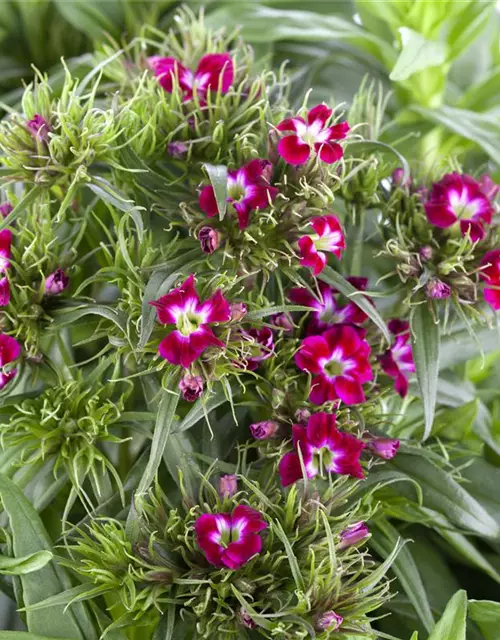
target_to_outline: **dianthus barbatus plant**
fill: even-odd
[[[263,71],[237,33],[207,30],[203,18],[184,10],[168,35],[151,28],[121,48],[107,46],[96,53],[96,68],[80,81],[66,69],[63,88],[56,93],[41,74],[25,91],[22,108],[0,123],[2,197],[0,228],[1,497],[10,520],[6,549],[17,557],[42,551],[37,568],[12,583],[30,633],[76,640],[193,637],[380,637],[374,612],[391,599],[385,575],[401,547],[397,534],[390,545],[373,544],[378,557],[366,551],[372,521],[379,529],[404,512],[399,494],[378,489],[398,477],[392,464],[426,449],[398,439],[399,424],[413,400],[408,383],[419,363],[412,357],[419,335],[402,312],[382,315],[360,255],[367,210],[384,202],[382,233],[397,235],[399,210],[416,209],[415,220],[440,219],[442,202],[429,213],[407,186],[408,170],[387,190],[387,178],[397,165],[362,137],[363,110],[352,108],[347,119],[341,105],[309,104],[291,110],[287,97],[290,84],[285,72]],[[492,195],[476,189],[467,216],[447,213],[446,224],[459,232],[445,241],[482,261],[481,278],[494,293],[498,267],[491,231]],[[434,446],[431,463],[441,472],[450,461]],[[25,544],[26,514],[36,522],[36,534]],[[435,199],[443,199],[443,184],[436,188]],[[17,514],[13,497],[26,507]],[[489,251],[477,258],[481,241]]]

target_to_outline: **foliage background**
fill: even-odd
[[[432,176],[439,173],[441,158],[457,158],[468,171],[488,171],[500,181],[500,13],[495,2],[471,0],[413,1],[286,1],[226,1],[188,2],[195,10],[204,4],[210,25],[242,26],[242,36],[255,47],[256,55],[277,68],[286,60],[293,75],[293,95],[299,105],[305,92],[313,88],[312,102],[350,102],[366,75],[391,92],[384,118],[368,137],[395,145],[409,160],[415,173]],[[97,42],[129,40],[147,22],[167,30],[180,3],[170,0],[148,1],[0,0],[0,99],[5,109],[17,103],[23,90],[19,79],[31,80],[31,64],[48,73],[55,88],[62,79],[58,60],[63,56],[75,75],[83,75],[90,69],[89,53]],[[500,351],[497,331],[482,330],[474,340],[463,327],[458,327],[442,341],[437,419],[433,436],[441,438],[452,453],[454,442],[470,444],[470,458],[452,461],[454,465],[469,464],[463,473],[468,490],[500,525],[500,502],[496,497],[500,480]],[[397,576],[418,591],[419,584],[434,611],[442,612],[448,599],[460,587],[466,587],[470,598],[500,601],[500,545],[471,537],[444,536],[407,521],[403,531],[416,541],[408,553],[418,573]],[[413,607],[403,598],[394,600],[394,617],[388,630],[408,635],[419,623]],[[12,605],[4,600],[0,614],[0,628],[14,628],[16,617]],[[418,431],[420,416],[408,416],[408,432]],[[365,260],[370,262],[373,248],[367,243]],[[483,362],[480,345],[487,357]]]

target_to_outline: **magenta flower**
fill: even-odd
[[[306,427],[299,425],[292,425],[293,444],[296,451],[287,453],[280,462],[279,466],[280,480],[285,487],[303,478],[301,459],[305,471],[308,478],[312,478],[326,470],[327,472],[348,475],[358,478],[365,478],[360,462],[361,453],[365,445],[351,434],[340,432],[336,427],[336,418],[334,414],[316,413],[311,416]]]
[[[258,440],[262,440],[269,439],[275,437],[279,429],[279,424],[276,422],[271,420],[267,420],[262,422],[256,423],[250,425],[250,430],[253,437]]]
[[[385,460],[389,460],[395,457],[400,445],[400,441],[396,439],[384,438],[383,437],[377,438],[371,437],[367,445],[369,450],[376,456]]]
[[[309,159],[312,147],[322,161],[330,165],[343,157],[343,148],[333,140],[344,139],[349,131],[349,124],[345,122],[326,127],[326,123],[334,112],[324,104],[320,104],[310,110],[307,115],[307,121],[299,116],[283,120],[277,126],[278,131],[294,133],[281,138],[277,148],[278,152],[287,163],[297,165],[305,163]]]
[[[53,273],[48,276],[45,281],[45,294],[53,296],[63,292],[67,288],[69,284],[69,278],[63,269],[56,269]]]
[[[330,632],[338,630],[341,626],[343,622],[343,617],[337,614],[333,611],[328,611],[320,616],[316,624],[316,629],[319,631],[330,631]]]
[[[224,347],[224,343],[216,337],[208,325],[213,323],[226,322],[230,319],[230,306],[219,289],[209,300],[201,303],[194,286],[194,274],[188,277],[184,283],[156,301],[150,303],[157,308],[157,316],[160,323],[177,327],[159,344],[159,354],[172,364],[180,365],[187,369],[203,352],[208,346]]]
[[[296,363],[300,369],[313,374],[312,384],[309,400],[317,405],[339,399],[348,405],[358,404],[365,401],[365,397],[362,384],[373,379],[373,373],[369,362],[370,346],[358,333],[355,328],[344,325],[339,325],[327,331],[320,336],[311,336],[304,339],[295,357]]]
[[[188,151],[188,146],[184,142],[180,141],[174,141],[167,144],[167,154],[176,159],[183,159]]]
[[[2,389],[9,381],[15,377],[17,370],[13,369],[7,372],[3,371],[3,367],[19,358],[21,351],[21,345],[12,337],[6,334],[0,333],[0,389]]]
[[[9,202],[5,202],[0,205],[0,215],[4,218],[12,212],[13,208],[13,207]]]
[[[481,190],[484,194],[489,200],[493,200],[498,193],[500,189],[500,185],[496,184],[491,178],[488,174],[484,174],[479,178],[478,183]]]
[[[181,391],[184,400],[189,402],[193,402],[199,398],[202,394],[204,386],[203,378],[200,376],[194,376],[188,373],[181,380],[179,384],[179,388]]]
[[[436,278],[430,278],[426,285],[426,289],[428,297],[434,299],[445,299],[451,296],[451,287],[446,283]]]
[[[274,355],[274,338],[273,331],[268,327],[264,327],[259,329],[252,328],[244,331],[242,335],[248,339],[247,346],[250,350],[250,355],[245,355],[245,369],[252,371],[257,369],[261,362],[268,359]]]
[[[219,480],[219,487],[218,492],[222,499],[229,498],[235,495],[237,491],[237,476],[233,474],[228,474],[223,476]]]
[[[172,93],[175,81],[184,94],[184,100],[191,100],[195,90],[202,99],[206,97],[208,91],[216,91],[220,89],[223,94],[228,92],[234,81],[234,65],[230,55],[226,54],[207,54],[200,59],[197,69],[193,71],[185,67],[175,58],[169,57],[154,56],[149,58],[149,63],[158,79],[160,84],[168,93]]]
[[[0,273],[4,273],[10,266],[11,249],[12,237],[12,233],[9,229],[5,229],[0,232]]]
[[[257,209],[266,209],[278,194],[278,188],[270,186],[268,178],[271,165],[267,160],[255,159],[237,170],[229,170],[227,181],[227,201],[235,210],[238,217],[240,229],[245,229],[249,223],[250,213]],[[199,198],[199,206],[208,217],[218,216],[219,212],[213,188],[210,184],[202,188]]]
[[[500,310],[500,249],[497,249],[487,252],[484,256],[481,262],[482,270],[481,268],[480,274],[481,278],[485,280],[486,284],[491,286],[491,288],[487,286],[484,291],[484,300],[495,310]]]
[[[34,138],[42,142],[46,142],[48,139],[48,134],[50,133],[51,129],[49,122],[45,118],[39,114],[35,114],[35,116],[31,119],[26,122],[26,126]]]
[[[366,314],[353,302],[349,302],[344,306],[339,305],[334,294],[335,290],[323,282],[318,282],[318,286],[320,291],[320,299],[315,298],[308,289],[300,287],[292,288],[289,293],[289,297],[291,301],[298,305],[311,307],[313,311],[311,314],[312,317],[307,328],[307,335],[315,335],[320,333],[337,324],[362,324],[367,318]]]
[[[492,220],[493,208],[490,201],[483,192],[479,183],[466,174],[451,173],[444,176],[439,182],[434,184],[429,197],[424,206],[429,222],[434,225],[441,228],[446,228],[459,224],[460,232],[464,236],[470,233],[470,237],[473,242],[483,239],[485,235],[484,224],[490,224]]]
[[[196,521],[195,528],[197,543],[206,556],[208,562],[216,566],[224,566],[234,570],[239,569],[262,550],[262,541],[259,532],[269,527],[257,510],[244,505],[238,505],[231,514],[227,513],[217,514],[203,514]]]
[[[208,226],[203,226],[198,233],[198,237],[202,251],[207,254],[212,254],[219,248],[220,244],[220,235],[218,231],[212,227]]]
[[[379,359],[383,371],[395,381],[394,386],[397,393],[402,397],[406,397],[408,390],[408,374],[415,372],[415,368],[410,340],[410,335],[409,324],[404,321],[394,319],[389,322],[388,327],[391,332],[396,336],[393,344]]]
[[[346,548],[350,546],[354,545],[366,539],[370,534],[369,530],[364,522],[358,522],[348,527],[340,532],[340,548]]]
[[[7,277],[0,278],[0,308],[8,305],[10,301],[10,291],[9,282]]]
[[[324,268],[327,262],[326,252],[332,253],[339,259],[345,247],[345,239],[338,217],[331,215],[317,217],[312,218],[310,222],[315,234],[302,236],[298,241],[299,249],[301,258],[299,263],[303,266],[311,267],[315,276],[319,274]]]

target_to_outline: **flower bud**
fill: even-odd
[[[388,460],[394,458],[400,445],[400,441],[396,439],[384,438],[372,438],[368,443],[368,447],[371,452],[378,457]]]
[[[410,186],[411,182],[411,178],[409,175],[404,181],[404,169],[400,167],[394,170],[392,174],[392,180],[395,185],[403,187]]]
[[[212,227],[208,226],[203,226],[200,230],[198,234],[198,239],[199,239],[202,251],[207,254],[211,254],[219,248],[220,244],[220,235],[218,231]]]
[[[267,154],[269,159],[272,163],[276,163],[280,160],[280,156],[277,150],[278,142],[279,144],[280,137],[277,131],[271,130],[268,137],[268,147]]]
[[[419,254],[422,259],[422,260],[427,261],[432,259],[434,253],[432,247],[431,247],[427,245],[422,247],[419,250]]]
[[[0,215],[5,218],[6,216],[10,214],[13,209],[13,207],[9,202],[5,202],[0,205]]]
[[[295,414],[296,421],[302,424],[307,424],[308,421],[311,415],[311,413],[308,409],[304,408],[299,408]]]
[[[219,483],[219,489],[218,491],[221,498],[229,498],[233,496],[237,491],[237,476],[232,474],[221,476]]]
[[[248,310],[246,305],[243,303],[232,303],[230,305],[231,321],[236,322],[242,319],[246,315]]]
[[[427,296],[434,299],[442,299],[450,297],[451,293],[451,287],[447,284],[440,280],[436,278],[432,278],[427,282],[426,286]]]
[[[0,307],[8,306],[10,299],[10,291],[9,282],[7,277],[3,277],[0,281]]]
[[[187,374],[180,380],[179,387],[182,393],[183,399],[189,402],[193,402],[198,399],[201,395],[204,389],[204,385],[202,377]]]
[[[187,145],[183,142],[179,141],[174,141],[167,144],[167,154],[175,159],[183,159],[186,154],[188,149]]]
[[[495,183],[488,174],[484,174],[479,178],[478,182],[481,190],[488,199],[493,200],[499,191],[500,190],[500,186]]]
[[[250,425],[250,430],[253,437],[258,440],[263,440],[273,438],[277,433],[279,428],[279,424],[274,421],[269,420],[261,422]]]
[[[256,624],[249,615],[246,611],[245,609],[241,608],[239,612],[239,619],[242,625],[243,626],[247,628],[252,629],[256,628]]]
[[[270,320],[270,324],[271,324],[282,329],[286,332],[290,332],[293,331],[294,327],[293,323],[289,314],[285,313],[279,313],[271,316]]]
[[[340,628],[343,622],[343,617],[337,614],[333,611],[328,611],[320,616],[316,624],[316,629],[319,631],[335,631]]]
[[[48,139],[48,135],[51,130],[50,124],[48,122],[44,117],[39,114],[35,114],[35,116],[31,119],[26,122],[26,126],[34,138],[42,142],[46,142]]]
[[[69,283],[69,278],[66,274],[63,269],[56,269],[53,273],[48,276],[45,281],[45,294],[50,296],[57,295],[62,292],[68,287]]]
[[[340,532],[340,548],[346,548],[350,546],[354,545],[366,539],[370,534],[369,530],[364,522],[358,522],[348,527]]]

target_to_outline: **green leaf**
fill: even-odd
[[[14,222],[17,218],[31,203],[37,199],[40,193],[40,187],[35,186],[16,204],[11,212],[0,221],[0,231],[6,227]]]
[[[500,627],[500,602],[481,600],[469,600],[469,614],[472,619],[478,626],[485,640],[498,640]]]
[[[33,553],[23,557],[11,557],[0,555],[0,574],[7,575],[23,575],[37,571],[47,565],[53,559],[53,554],[49,551],[44,550]]]
[[[74,640],[72,639],[65,638],[57,637],[59,638],[37,635],[39,634],[30,633],[15,631],[0,631],[0,640]]]
[[[94,3],[87,0],[84,2],[67,2],[67,0],[54,0],[60,12],[64,17],[73,27],[79,31],[83,31],[91,39],[102,40],[105,32],[109,33],[119,37],[120,31],[117,27],[98,7],[98,3]]]
[[[410,177],[411,170],[407,160],[395,147],[386,143],[376,140],[354,140],[347,143],[346,147],[346,151],[351,152],[353,149],[359,152],[364,150],[373,151],[380,153],[389,153],[395,156],[398,161],[398,165],[402,167],[404,172],[402,179],[403,182]]]
[[[180,276],[179,272],[170,273],[168,270],[160,270],[154,272],[151,277],[145,288],[142,304],[141,329],[138,345],[139,349],[143,349],[150,337],[153,330],[156,319],[156,309],[149,303],[168,293]]]
[[[413,605],[427,631],[431,631],[434,626],[434,620],[424,585],[421,578],[417,565],[410,550],[408,545],[401,549],[392,566],[392,570],[398,578],[406,594]],[[387,520],[375,520],[375,528],[371,530],[372,535],[369,544],[373,546],[377,553],[383,557],[388,556],[401,537],[399,533]]]
[[[289,313],[298,311],[301,312],[309,312],[313,309],[310,307],[299,305],[278,305],[276,306],[266,307],[266,308],[254,310],[247,313],[245,317],[245,321],[259,320],[266,317],[280,313]]]
[[[64,310],[55,313],[57,316],[52,326],[59,327],[70,325],[81,318],[90,315],[96,315],[111,321],[126,335],[127,333],[127,320],[124,313],[103,305],[95,305],[90,304],[76,309]]]
[[[138,208],[135,204],[133,200],[128,199],[112,184],[100,176],[92,176],[91,182],[87,183],[87,187],[104,201],[121,211],[129,213],[138,212]]]
[[[379,328],[388,342],[391,342],[391,337],[383,319],[375,308],[365,296],[341,275],[328,266],[326,266],[318,277],[325,282],[338,290],[344,295],[354,302],[359,308],[363,310],[366,314]]]
[[[439,365],[439,356],[440,340],[439,325],[435,322],[434,317],[426,304],[420,304],[414,310],[411,317],[412,348],[417,377],[422,396],[424,406],[425,424],[423,440],[427,439],[431,433],[434,417],[436,402]]]
[[[208,162],[203,165],[206,170],[214,190],[215,197],[219,213],[220,220],[223,220],[225,216],[227,208],[227,181],[228,171],[226,166],[209,164]]]
[[[175,419],[175,414],[180,394],[178,388],[178,375],[175,371],[167,378],[167,385],[168,391],[163,390],[163,394],[159,404],[158,413],[151,445],[150,457],[144,473],[137,489],[136,495],[141,496],[146,493],[154,480],[157,472],[161,463],[163,454],[171,433],[171,429]]]
[[[442,616],[436,625],[428,640],[466,640],[467,593],[461,589],[450,599]]]
[[[0,496],[5,510],[9,517],[12,534],[14,556],[20,558],[42,551],[52,552],[52,543],[38,514],[19,488],[6,476],[0,473]],[[92,621],[82,604],[78,604],[65,611],[63,606],[53,607],[40,611],[27,612],[27,626],[30,631],[42,634],[53,633],[56,627],[60,635],[77,640],[98,640]],[[57,594],[72,586],[63,569],[51,562],[35,573],[20,576],[24,604],[28,606],[52,595]]]
[[[208,399],[203,395],[199,398],[181,421],[172,428],[172,433],[179,433],[187,430],[191,428],[208,415],[211,411],[225,403],[228,402],[228,398],[224,390],[218,390],[210,395]]]
[[[392,81],[399,82],[405,81],[415,73],[428,68],[442,65],[446,59],[447,48],[445,44],[441,42],[428,40],[419,33],[406,27],[400,27],[399,31],[401,38],[402,50],[389,77]]]

